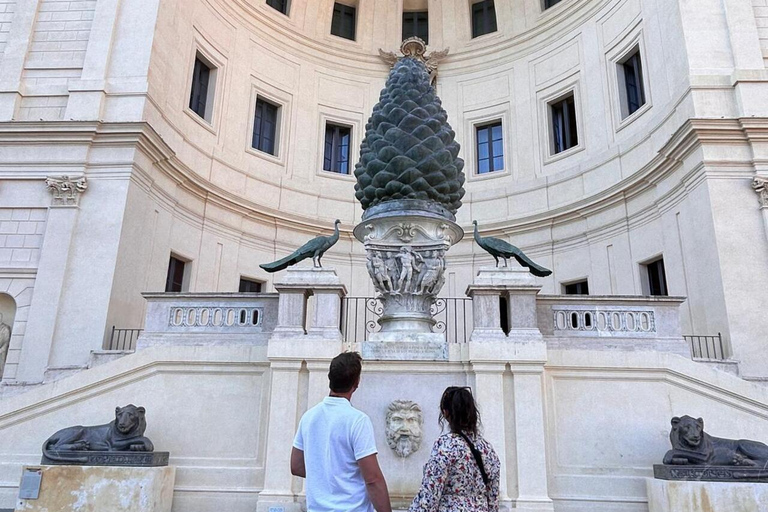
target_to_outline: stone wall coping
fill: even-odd
[[[555,295],[539,294],[537,297],[537,304],[555,305],[560,303],[597,304],[612,306],[631,305],[655,305],[677,306],[687,300],[687,297],[681,296],[650,296],[628,295]]]

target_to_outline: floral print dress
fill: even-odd
[[[467,436],[481,454],[489,482],[488,487],[484,484],[481,473],[472,452],[464,439],[459,434],[449,433],[441,436],[436,440],[429,459],[424,468],[424,474],[421,488],[411,504],[409,512],[498,512],[500,465],[499,458],[490,444],[481,437],[468,434]]]

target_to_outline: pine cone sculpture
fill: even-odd
[[[463,160],[457,157],[461,146],[455,141],[455,134],[447,121],[447,115],[430,82],[429,74],[421,61],[407,57],[399,60],[394,66],[366,127],[366,134],[361,146],[360,160],[355,167],[356,195],[364,210],[384,202],[403,199],[411,199],[435,202],[453,214],[459,209],[464,192]]]

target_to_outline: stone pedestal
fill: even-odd
[[[384,360],[407,361],[415,360],[422,361],[448,361],[448,346],[444,334],[438,333],[415,333],[379,332],[371,335],[369,340],[361,343],[361,351],[363,358],[367,360]]]
[[[327,374],[331,359],[342,351],[342,337],[339,329],[342,298],[346,295],[346,289],[333,269],[299,267],[289,269],[274,286],[279,293],[278,323],[268,344],[268,355],[271,373],[271,391],[267,429],[266,457],[265,466],[271,469],[265,473],[264,488],[259,494],[256,512],[301,512],[298,497],[302,489],[302,480],[290,475],[290,455],[292,443],[298,424],[302,390],[301,371],[309,371],[307,404],[310,408],[328,394]],[[314,308],[307,319],[308,298],[315,296]]]
[[[36,466],[33,468],[42,470],[42,479],[38,499],[18,499],[15,511],[20,512],[76,512],[80,511],[97,512],[170,512],[172,507],[175,472],[174,466],[146,468],[130,467],[65,466]]]
[[[647,484],[649,512],[765,512],[768,508],[768,484],[764,483],[668,481],[666,480],[648,479]]]
[[[475,392],[478,403],[499,403],[499,396],[515,405],[511,417],[506,417],[503,410],[484,416],[485,437],[502,453],[511,452],[515,454],[513,464],[507,465],[507,460],[502,458],[501,502],[520,511],[553,511],[554,505],[548,494],[548,481],[546,459],[546,427],[544,415],[544,366],[547,360],[547,347],[537,326],[536,313],[536,297],[541,287],[526,269],[507,268],[499,269],[480,269],[477,277],[467,290],[467,295],[473,298],[473,315],[474,328],[468,346],[468,357],[476,379]],[[501,328],[500,301],[502,296],[507,299],[510,332],[507,336]],[[512,374],[512,396],[504,397],[504,373],[508,363]],[[508,447],[505,433],[508,424],[514,425],[514,444]]]
[[[471,340],[476,341],[489,341],[505,339],[505,335],[501,329],[500,312],[500,298],[505,297],[507,301],[507,312],[510,330],[507,337],[523,340],[541,340],[541,334],[538,328],[536,309],[536,297],[542,287],[534,276],[523,268],[486,268],[479,270],[477,277],[467,289],[466,294],[473,298],[473,311],[475,324]]]

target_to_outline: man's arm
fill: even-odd
[[[304,455],[303,451],[293,447],[291,452],[290,463],[291,474],[302,478],[306,478],[306,473]]]
[[[373,454],[362,458],[357,461],[366,485],[367,493],[374,507],[377,512],[391,512],[392,510],[386,482],[377,460],[377,454]]]

